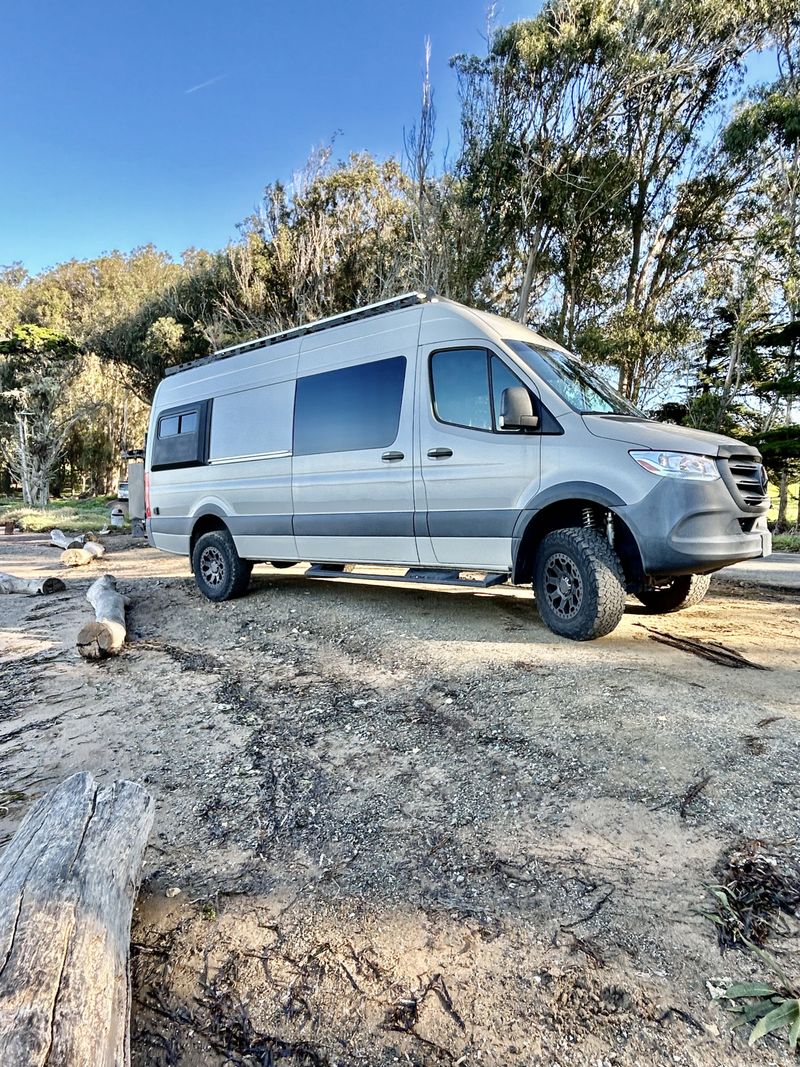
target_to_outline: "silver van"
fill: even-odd
[[[362,565],[402,568],[395,580],[480,585],[532,583],[540,616],[555,633],[581,640],[604,636],[620,622],[629,592],[655,613],[669,612],[699,602],[708,588],[710,573],[730,563],[769,554],[767,479],[757,450],[735,439],[649,420],[587,367],[557,344],[517,323],[440,298],[413,293],[225,350],[169,371],[154,397],[146,454],[147,528],[151,545],[190,557],[198,588],[213,601],[244,594],[254,562],[269,561],[280,567],[310,561],[309,578],[369,577]]]

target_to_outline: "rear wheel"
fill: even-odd
[[[248,587],[252,570],[252,563],[241,559],[237,552],[232,538],[227,530],[213,530],[202,535],[198,538],[192,553],[192,564],[197,586],[203,595],[213,601],[223,601],[244,595]]]
[[[540,617],[554,633],[576,640],[589,640],[604,636],[616,627],[623,616],[626,596],[624,574],[619,560],[609,543],[599,531],[589,528],[570,527],[554,531],[546,535],[539,546],[535,560],[533,586]]]
[[[696,605],[702,601],[708,591],[711,579],[709,575],[687,575],[673,578],[668,585],[656,588],[643,589],[636,594],[641,603],[653,614],[666,614]]]

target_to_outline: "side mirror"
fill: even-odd
[[[532,398],[527,389],[521,386],[505,388],[502,394],[501,405],[500,428],[507,430],[513,429],[532,430],[538,428],[539,418],[534,412]]]

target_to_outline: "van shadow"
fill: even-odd
[[[499,586],[492,589],[452,588],[356,578],[337,578],[333,579],[305,578],[304,570],[298,567],[296,571],[264,572],[254,571],[248,596],[261,596],[273,591],[312,592],[318,603],[334,607],[340,604],[344,612],[368,613],[383,616],[386,612],[399,613],[401,620],[416,628],[420,622],[437,623],[454,626],[451,639],[460,640],[552,643],[573,642],[552,632],[540,618],[531,588],[522,586]],[[625,616],[653,616],[643,605],[629,601],[625,608]],[[435,639],[444,640],[447,635],[438,628]]]
[[[446,588],[354,579],[305,579],[302,570],[295,573],[254,573],[248,597],[254,599],[277,593],[306,593],[314,596],[315,604],[362,625],[373,620],[381,625],[409,626],[409,636],[422,639],[520,643],[560,641],[564,640],[551,632],[540,619],[530,590],[513,588],[489,590],[469,588]]]

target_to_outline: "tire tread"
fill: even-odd
[[[696,575],[680,576],[674,579],[672,585],[662,589],[642,590],[637,594],[637,599],[650,611],[655,614],[667,614],[695,606],[701,602],[707,594],[710,584],[710,575]]]
[[[556,547],[558,540],[562,541],[561,547],[567,547],[577,551],[592,569],[597,585],[597,599],[593,618],[581,620],[571,626],[572,621],[556,628],[542,612],[542,605],[539,609],[547,625],[557,633],[575,640],[590,640],[605,636],[616,628],[624,614],[626,595],[624,574],[620,560],[605,537],[596,528],[566,527],[553,531],[545,537],[540,546],[535,571],[538,576],[539,562],[545,552]]]

